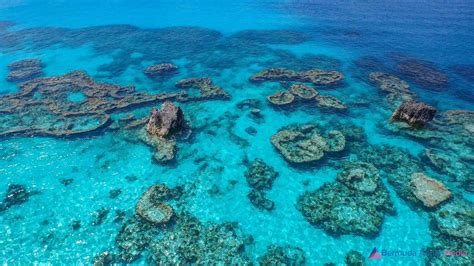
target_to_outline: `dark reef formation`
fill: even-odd
[[[190,96],[185,99],[180,99],[183,101],[205,100],[212,99],[230,99],[230,95],[221,88],[215,85],[210,78],[190,78],[188,79],[181,80],[176,83],[176,87],[181,88],[197,88],[200,92],[200,96]]]
[[[373,72],[369,74],[369,80],[377,85],[383,92],[388,93],[387,98],[389,102],[402,101],[412,100],[415,96],[410,90],[408,83],[393,75],[381,72]]]
[[[334,130],[329,131],[325,134],[321,133],[317,126],[312,124],[305,124],[307,125],[291,126],[280,130],[270,138],[273,145],[288,162],[298,164],[312,163],[321,159],[327,153],[333,153],[343,151],[346,143],[344,135],[340,131]]]
[[[436,67],[433,63],[423,60],[409,59],[401,62],[396,65],[396,70],[401,74],[407,77],[412,80],[419,85],[423,87],[438,90],[445,89],[448,85],[448,77],[438,69]]]
[[[334,235],[351,234],[373,237],[379,233],[385,214],[393,215],[395,211],[387,190],[381,180],[377,169],[371,164],[359,162],[346,164],[338,175],[336,182],[324,184],[322,187],[312,192],[307,192],[300,196],[298,200],[297,206],[305,218],[311,223],[323,229],[327,232]]]
[[[295,247],[287,246],[272,246],[267,247],[267,251],[259,260],[260,265],[265,266],[280,265],[284,265],[299,266],[306,265],[306,260],[305,256],[304,251],[299,248]]]
[[[144,74],[151,78],[175,74],[178,72],[178,66],[168,63],[164,63],[160,64],[152,65],[144,70]]]
[[[181,87],[197,86],[201,89],[202,94],[190,96],[185,92],[165,93],[154,95],[136,92],[133,87],[123,87],[111,84],[98,83],[81,70],[60,76],[36,79],[20,85],[20,92],[0,97],[0,113],[4,114],[0,118],[0,136],[22,135],[31,136],[51,136],[58,137],[79,136],[101,131],[109,127],[112,123],[110,113],[132,108],[136,108],[167,100],[173,100],[183,102],[216,99],[228,99],[228,94],[220,88],[216,86],[208,79],[198,79],[198,81],[181,83]],[[74,94],[81,96],[79,101],[70,98]]]
[[[10,184],[8,187],[6,194],[3,200],[0,204],[0,213],[7,210],[8,209],[15,205],[20,205],[26,202],[33,193],[26,190],[26,189],[23,185],[17,184]]]
[[[311,83],[315,85],[328,86],[335,85],[342,81],[344,77],[340,72],[334,71],[326,71],[315,69],[304,71],[295,71],[283,68],[271,68],[257,73],[250,78],[250,81],[254,82],[275,81],[280,81],[307,82]]]
[[[366,265],[364,256],[359,252],[355,250],[350,250],[346,255],[344,261],[347,266],[362,266]]]
[[[411,126],[416,128],[423,127],[427,123],[433,119],[437,111],[436,108],[433,107],[421,102],[409,101],[405,101],[398,107],[392,115],[391,118],[392,121],[401,121],[405,122]]]
[[[261,159],[257,159],[250,163],[245,174],[246,179],[248,184],[252,188],[248,195],[248,197],[253,205],[259,209],[272,210],[274,209],[274,202],[266,198],[266,194],[265,190],[271,189],[273,182],[279,175],[274,169],[274,168],[268,165]]]
[[[178,218],[171,232],[163,234],[163,237],[154,239],[150,244],[150,254],[148,261],[154,265],[185,265],[189,264],[204,265],[209,265],[218,262],[228,265],[246,265],[251,262],[245,252],[245,246],[250,241],[238,228],[236,224],[231,223],[217,224],[204,224],[188,214],[181,214]]]
[[[430,214],[430,225],[432,241],[428,249],[435,250],[439,250],[455,252],[463,252],[463,254],[450,254],[450,256],[444,254],[440,256],[425,256],[426,265],[473,265],[474,260],[471,256],[474,244],[474,209],[472,202],[468,202],[464,200],[455,200],[443,206],[435,212]]]
[[[294,95],[299,99],[304,101],[313,99],[315,97],[319,94],[315,89],[306,85],[297,83],[290,86],[289,92]]]
[[[7,77],[7,81],[14,82],[22,82],[36,78],[43,74],[43,65],[40,59],[25,59],[18,61],[14,62],[8,65],[10,71]]]

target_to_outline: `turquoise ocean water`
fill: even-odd
[[[122,130],[105,130],[99,134],[75,138],[33,137],[17,136],[0,138],[0,201],[11,184],[22,184],[30,191],[38,191],[25,202],[0,212],[0,262],[15,265],[38,263],[66,264],[90,264],[95,255],[114,248],[116,236],[126,219],[134,215],[138,199],[151,185],[163,183],[170,187],[186,185],[191,187],[182,207],[203,222],[236,222],[243,233],[253,236],[254,242],[246,246],[246,252],[252,261],[258,261],[270,245],[299,247],[304,250],[307,265],[320,265],[331,262],[342,266],[347,252],[357,249],[366,259],[375,246],[379,250],[420,250],[432,245],[433,234],[430,222],[433,211],[413,207],[386,178],[397,171],[398,163],[376,165],[396,211],[396,215],[386,215],[378,233],[370,237],[353,234],[334,235],[308,222],[297,208],[298,198],[306,191],[314,191],[326,183],[334,182],[344,162],[354,157],[348,152],[309,167],[296,167],[286,162],[270,142],[270,138],[283,127],[293,124],[314,123],[328,129],[348,124],[360,127],[367,137],[364,143],[369,150],[390,147],[386,160],[397,151],[416,161],[427,175],[442,181],[453,194],[451,201],[463,199],[472,204],[474,178],[472,152],[472,129],[464,148],[450,150],[449,156],[463,165],[449,174],[428,164],[423,154],[427,148],[440,149],[432,142],[390,130],[389,118],[394,109],[387,107],[384,94],[367,79],[368,72],[356,61],[370,58],[376,69],[396,75],[407,81],[419,100],[436,107],[439,115],[448,110],[474,110],[474,6],[471,1],[272,1],[125,1],[75,1],[0,0],[0,21],[9,27],[0,26],[0,95],[5,96],[18,91],[17,83],[7,82],[8,63],[27,58],[41,59],[44,65],[44,76],[56,76],[83,69],[95,80],[124,86],[133,85],[139,91],[153,94],[177,91],[173,83],[187,77],[209,77],[231,95],[231,100],[178,103],[193,128],[192,138],[179,142],[176,161],[168,166],[153,162],[153,150],[139,141],[134,141]],[[346,112],[327,111],[309,104],[287,109],[273,108],[265,97],[283,88],[278,82],[252,83],[248,78],[261,70],[272,67],[284,67],[297,70],[315,68],[340,71],[345,77],[342,85],[336,88],[316,88],[321,94],[335,96],[349,106]],[[273,211],[256,209],[247,198],[250,189],[245,179],[246,161],[261,158],[279,173],[267,195],[276,204]],[[396,71],[394,66],[404,60],[426,60],[450,80],[442,89],[430,89]],[[179,74],[164,80],[152,80],[142,73],[150,64],[170,62],[179,66]],[[377,265],[425,265],[424,256],[387,256],[367,263]],[[247,99],[258,99],[264,120],[258,121],[248,116],[249,110],[238,109],[235,105]],[[112,114],[117,118],[130,113],[144,117],[156,103]],[[101,225],[93,224],[99,210],[109,210]],[[148,256],[146,251],[132,263],[145,264]],[[71,94],[71,102],[82,102],[83,95]],[[473,242],[466,244],[472,262]],[[116,220],[117,211],[125,213],[125,220]],[[116,198],[110,197],[111,190],[122,191]],[[78,221],[82,225],[76,231],[71,225]],[[257,132],[249,135],[248,127],[253,127]],[[67,186],[63,180],[73,180]]]

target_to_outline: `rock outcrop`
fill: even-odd
[[[160,111],[155,108],[152,109],[150,117],[147,124],[146,129],[149,135],[156,136],[163,138],[166,138],[175,133],[181,130],[185,127],[185,121],[183,112],[181,108],[173,104],[172,102],[167,101],[162,104]]]
[[[424,103],[412,101],[405,101],[398,107],[392,115],[391,120],[394,121],[402,121],[408,124],[413,127],[423,127],[427,123],[433,119],[437,111],[437,109]]]
[[[259,261],[262,266],[284,265],[299,266],[306,265],[306,260],[305,255],[303,250],[297,247],[287,246],[278,246],[272,245],[267,248],[267,252],[261,257]]]
[[[160,110],[153,108],[145,128],[139,132],[139,138],[148,145],[155,149],[154,159],[159,163],[166,163],[171,161],[175,158],[176,150],[176,145],[175,136],[176,134],[184,131],[187,127],[183,112],[180,107],[175,106],[172,102],[164,102],[162,105]]]

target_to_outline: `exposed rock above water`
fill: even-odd
[[[146,128],[149,135],[165,138],[179,131],[184,129],[185,125],[185,121],[183,112],[181,108],[173,104],[172,102],[166,101],[162,105],[160,110],[153,108],[149,119]]]
[[[435,108],[424,103],[412,101],[405,101],[396,109],[391,118],[392,121],[402,121],[407,123],[413,127],[423,127],[427,123],[433,119],[437,111]]]
[[[317,96],[319,94],[316,90],[311,87],[307,86],[303,84],[294,84],[290,86],[289,92],[297,97],[302,100],[310,100]]]
[[[267,97],[268,101],[274,105],[279,106],[283,106],[288,105],[294,102],[295,98],[295,96],[289,92],[285,91],[278,91],[273,94],[268,96]]]

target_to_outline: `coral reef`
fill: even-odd
[[[290,86],[289,92],[294,95],[299,99],[304,100],[310,100],[317,96],[318,94],[318,92],[314,89],[310,87],[303,84],[294,84]]]
[[[247,196],[252,204],[256,207],[260,209],[273,210],[275,206],[274,202],[266,198],[266,194],[265,190],[271,189],[273,181],[277,178],[279,174],[274,169],[274,168],[268,165],[261,159],[256,159],[249,165],[245,175],[247,182],[252,188],[252,189]]]
[[[147,190],[142,196],[136,206],[136,212],[138,216],[149,222],[153,224],[160,224],[169,222],[172,217],[174,213],[173,208],[161,200],[168,198],[170,193],[169,189],[163,185],[154,185]]]
[[[32,193],[26,190],[26,189],[23,185],[17,184],[10,184],[8,187],[6,194],[3,200],[0,204],[0,213],[7,210],[8,209],[15,205],[20,205],[24,203],[28,200]]]
[[[273,181],[278,177],[278,172],[275,171],[274,168],[268,165],[261,159],[255,159],[250,165],[245,173],[245,175],[247,182],[252,188],[257,189],[271,189]]]
[[[273,68],[264,70],[254,75],[249,80],[253,82],[276,81],[284,81],[305,82],[309,82],[315,85],[323,85],[327,86],[331,85],[335,85],[343,80],[344,76],[340,72],[334,71],[326,71],[315,69],[304,71],[299,72],[283,68]]]
[[[188,79],[184,79],[177,82],[175,86],[179,88],[197,88],[201,91],[199,96],[190,96],[185,98],[180,101],[195,101],[199,100],[218,99],[230,99],[230,95],[221,88],[215,85],[214,85],[213,81],[209,78],[190,78]]]
[[[448,84],[448,77],[434,66],[434,64],[430,62],[426,61],[413,59],[409,59],[401,62],[396,65],[396,70],[401,74],[406,76],[411,79],[416,83],[423,87],[435,89],[444,89]]]
[[[209,79],[198,79],[198,81],[182,83],[184,87],[189,86],[197,86],[201,88],[202,94],[189,96],[185,92],[171,93],[165,93],[154,95],[136,92],[133,87],[123,87],[111,84],[104,84],[96,82],[84,72],[76,71],[62,76],[36,79],[20,85],[20,92],[0,97],[0,113],[4,114],[0,118],[0,136],[22,135],[33,136],[52,136],[59,137],[78,136],[102,131],[110,126],[112,121],[109,114],[115,112],[126,109],[139,107],[167,100],[174,100],[183,102],[213,99],[225,99],[229,97],[221,88],[214,86]],[[72,93],[81,95],[83,99],[77,101],[69,99]]]
[[[388,74],[383,72],[373,72],[369,74],[369,80],[377,85],[380,89],[388,94],[387,98],[390,102],[399,101],[403,101],[412,100],[415,96],[410,90],[408,83],[393,75]]]
[[[314,192],[305,192],[298,200],[297,206],[305,218],[311,223],[334,235],[351,234],[374,237],[380,230],[383,220],[385,214],[394,214],[394,208],[388,193],[379,176],[378,171],[373,165],[366,163],[357,162],[345,164],[342,171],[338,174],[336,182],[325,184]]]
[[[324,155],[326,153],[338,152],[343,150],[345,146],[345,136],[339,131],[335,130],[329,131],[324,137],[320,132],[316,126],[312,124],[307,124],[300,126],[291,126],[287,128],[283,128],[271,137],[271,142],[275,148],[279,151],[288,162],[298,164],[311,163],[320,160]]]
[[[346,255],[344,261],[345,262],[347,266],[362,266],[366,265],[364,256],[359,252],[354,250],[350,250]]]
[[[286,265],[297,266],[306,265],[306,260],[305,255],[303,250],[297,247],[285,246],[276,246],[272,245],[267,248],[267,251],[259,260],[260,265],[264,266],[279,265]]]
[[[428,248],[432,250],[440,250],[444,252],[464,252],[456,256],[444,254],[437,256],[425,256],[426,265],[472,265],[474,261],[471,254],[474,243],[474,209],[472,203],[459,199],[442,206],[437,211],[430,214],[432,242]]]
[[[163,265],[180,265],[187,264],[206,265],[220,263],[227,265],[245,265],[250,263],[249,259],[245,253],[245,246],[248,242],[247,237],[242,234],[235,224],[230,223],[218,224],[203,224],[195,218],[188,214],[184,213],[179,215],[173,229],[160,238],[154,239],[150,244],[150,255],[148,259],[149,263]]]
[[[343,110],[347,109],[347,106],[338,99],[336,97],[328,95],[318,95],[315,97],[317,106],[323,108],[330,108],[338,110]]]
[[[144,70],[144,74],[151,78],[160,76],[169,75],[177,73],[179,67],[175,65],[170,63],[164,63],[160,64],[152,65]]]
[[[125,221],[116,237],[115,241],[118,251],[117,257],[121,260],[126,263],[132,262],[138,258],[145,248],[146,248],[153,237],[158,234],[159,228],[154,226],[151,224],[142,220],[139,216],[134,216],[126,221]]]
[[[247,196],[252,204],[259,209],[270,211],[274,209],[275,205],[273,201],[266,198],[266,192],[262,190],[254,189],[252,189],[248,194]]]
[[[398,107],[392,115],[391,118],[392,121],[402,121],[407,123],[413,127],[423,127],[427,123],[433,119],[437,111],[437,109],[424,103],[412,101],[405,101]]]
[[[295,96],[292,94],[286,91],[278,91],[273,94],[268,96],[267,95],[267,100],[274,105],[279,106],[289,105],[290,104],[294,102]]]
[[[7,77],[7,81],[14,82],[22,82],[36,78],[43,74],[43,69],[42,71],[43,65],[40,59],[25,59],[18,61],[14,62],[8,65],[10,71]]]
[[[422,173],[413,173],[411,176],[410,184],[412,188],[412,193],[418,200],[422,202],[424,206],[430,208],[438,206],[441,203],[447,200],[451,197],[451,192],[440,182],[434,179],[429,177]]]

